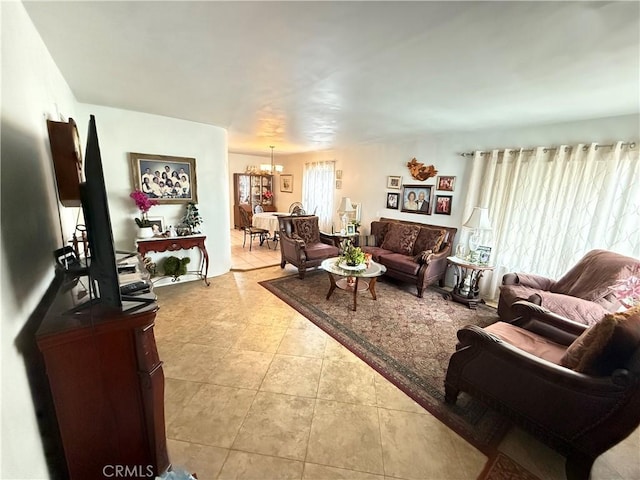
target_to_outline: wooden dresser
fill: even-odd
[[[86,277],[69,278],[60,290],[36,333],[36,341],[43,355],[58,422],[70,478],[79,480],[116,477],[128,472],[128,478],[152,478],[165,472],[170,466],[166,445],[164,414],[164,376],[154,337],[154,323],[158,306],[152,289],[140,295],[149,303],[125,301],[121,309],[108,308],[99,304],[89,305],[83,293]]]

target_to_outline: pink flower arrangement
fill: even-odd
[[[273,193],[269,190],[268,189],[265,193],[264,191],[264,197],[267,199],[271,199],[273,197]]]
[[[139,210],[145,215],[153,205],[158,205],[158,202],[149,198],[145,193],[137,189],[130,194],[130,196],[134,201]]]

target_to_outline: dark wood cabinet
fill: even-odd
[[[239,228],[242,224],[239,209],[239,205],[250,205],[253,213],[256,205],[261,205],[264,211],[276,211],[275,202],[275,197],[273,185],[273,175],[259,174],[247,174],[235,173],[234,176],[234,227]]]
[[[98,304],[83,303],[83,287],[87,278],[79,277],[61,288],[36,334],[36,340],[43,357],[55,408],[70,479],[81,479],[115,477],[117,469],[130,473],[129,478],[152,478],[165,472],[170,466],[167,452],[164,419],[164,376],[153,333],[156,312],[158,308],[153,291],[141,295],[150,303],[124,301],[121,309],[108,308]]]

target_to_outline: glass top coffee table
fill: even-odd
[[[350,267],[340,261],[340,257],[335,257],[324,260],[321,264],[321,268],[326,271],[330,279],[331,285],[326,297],[327,301],[330,298],[336,287],[353,293],[353,305],[352,310],[356,312],[357,304],[357,296],[358,292],[369,291],[373,299],[377,299],[375,288],[377,278],[386,272],[386,267],[371,260],[368,265],[364,264],[357,267]],[[335,276],[343,278],[336,280]]]

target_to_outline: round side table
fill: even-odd
[[[457,302],[467,305],[471,309],[476,309],[478,303],[484,303],[484,300],[479,297],[479,283],[485,271],[491,271],[495,268],[490,265],[485,265],[472,263],[455,256],[451,256],[447,258],[448,263],[454,267],[455,283],[452,292],[443,295],[445,299],[452,299]]]

